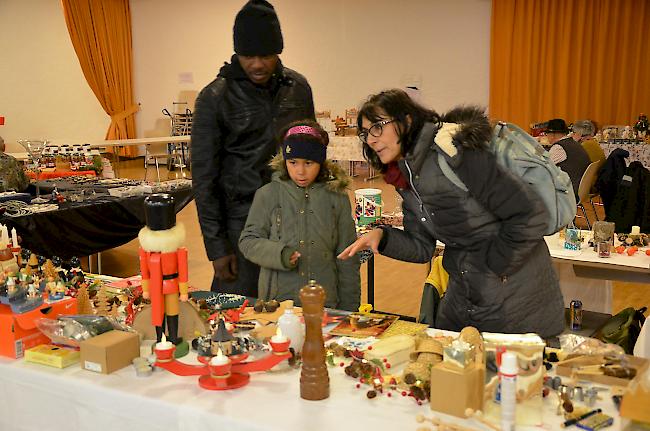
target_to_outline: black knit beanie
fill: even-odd
[[[268,2],[264,0],[249,0],[238,13],[236,17],[233,30],[234,50],[238,55],[249,56],[263,56],[276,54],[280,54],[283,49],[283,39],[278,18],[272,5]]]

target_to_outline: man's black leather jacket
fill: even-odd
[[[256,86],[249,79],[239,64],[237,56],[233,55],[230,64],[226,63],[220,70],[217,78],[205,87],[197,97],[193,119],[191,144],[193,185],[198,213],[208,259],[213,260],[232,253],[237,244],[230,244],[226,235],[228,219],[246,217],[246,214],[229,214],[229,208],[241,208],[242,204],[251,202],[257,189],[271,180],[271,170],[268,163],[277,151],[278,145],[277,135],[282,128],[291,122],[304,119],[314,119],[314,109],[311,89],[306,79],[300,74],[283,66],[280,62],[267,87]]]

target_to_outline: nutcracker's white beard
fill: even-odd
[[[138,235],[138,238],[141,246],[145,251],[152,252],[163,252],[163,253],[176,251],[180,247],[184,245],[186,235],[184,225],[181,223],[177,223],[173,228],[159,231],[152,231],[146,226],[141,229]]]

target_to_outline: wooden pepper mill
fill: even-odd
[[[302,366],[300,382],[301,398],[308,400],[321,400],[329,397],[329,378],[326,363],[326,355],[322,331],[322,319],[326,294],[324,289],[313,280],[300,289],[300,296],[306,329],[305,339],[302,352]]]

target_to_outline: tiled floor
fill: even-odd
[[[417,316],[423,284],[427,274],[427,265],[410,264],[378,256],[375,265],[375,305],[377,309],[406,315]],[[178,221],[184,223],[187,231],[187,245],[189,253],[190,284],[202,289],[209,289],[212,277],[212,267],[205,254],[194,201],[179,213]],[[128,276],[138,273],[137,239],[127,244],[102,254],[102,265],[104,273],[120,276]],[[650,284],[621,283],[615,282],[614,287],[613,308],[615,312],[628,306],[639,307],[650,304]],[[391,186],[386,185],[380,177],[367,181],[363,180],[367,171],[357,169],[360,175],[355,178],[351,189],[370,187],[382,189],[385,211],[392,211],[397,203],[398,195]],[[144,175],[142,159],[126,160],[121,163],[121,176],[142,179]],[[366,269],[364,264],[362,268],[362,301],[365,297],[366,287]],[[179,172],[168,172],[163,167],[160,172],[163,179],[176,177]],[[155,178],[155,167],[151,166],[148,178]],[[592,221],[594,212],[588,207]],[[354,195],[350,192],[351,200]]]

